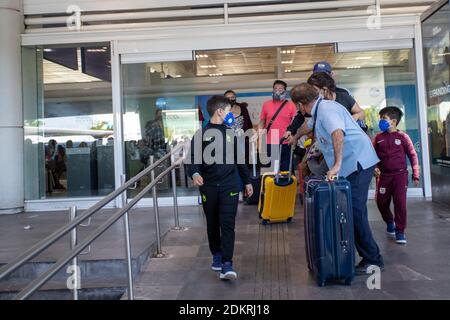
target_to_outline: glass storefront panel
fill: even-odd
[[[25,140],[24,144],[25,162],[25,178],[26,200],[102,196],[114,190],[114,162],[112,98],[111,81],[110,48],[107,43],[86,46],[68,47],[23,47],[24,117]]]
[[[191,62],[167,62],[158,64],[150,63],[122,65],[123,91],[123,117],[125,152],[125,164],[127,181],[150,165],[151,155],[155,161],[167,154],[171,146],[186,139],[190,139],[200,126],[199,111],[196,105],[196,97],[194,93],[180,91],[177,87],[179,82],[177,78],[189,78],[194,76]],[[177,174],[178,195],[183,196],[192,194],[193,190],[189,190],[191,182],[185,173],[185,166]],[[171,194],[171,185],[170,175],[167,175],[157,187],[158,195],[162,196]],[[144,177],[138,184],[136,189],[129,191],[129,197],[132,197],[144,188],[150,182],[150,178]],[[156,176],[168,166],[170,161],[164,161],[155,172]]]
[[[349,89],[366,112],[370,136],[377,134],[378,111],[385,106],[396,105],[406,113],[400,127],[410,135],[420,156],[416,94],[415,58],[411,49],[341,53],[336,52],[333,44],[282,47],[195,51],[191,61],[152,62],[122,65],[123,115],[125,150],[125,167],[127,178],[133,177],[147,166],[151,155],[158,159],[168,152],[170,145],[191,137],[195,131],[207,122],[206,102],[211,95],[220,94],[229,89],[236,90],[238,102],[246,102],[253,126],[258,124],[262,103],[271,97],[272,82],[279,77],[288,83],[289,88],[308,79],[315,62],[325,60],[331,63],[335,71],[337,84]],[[113,122],[111,90],[110,54],[108,45],[69,47],[23,48],[24,89],[25,132],[26,177],[27,200],[55,197],[87,197],[104,195],[114,189]],[[176,177],[180,195],[197,195],[183,167]],[[159,195],[170,195],[170,177],[166,178],[158,187]],[[144,179],[133,194],[142,189],[150,181]],[[168,166],[166,162],[158,170]]]
[[[126,167],[127,179],[135,175],[149,165],[149,157],[152,153],[157,158],[166,153],[170,145],[185,138],[190,138],[200,125],[205,125],[209,118],[206,109],[206,101],[214,94],[222,94],[229,89],[236,91],[238,103],[246,103],[254,127],[258,124],[261,108],[264,101],[271,98],[273,81],[279,78],[287,82],[289,88],[307,80],[315,63],[325,60],[331,63],[335,71],[337,84],[350,90],[361,107],[365,109],[371,138],[378,132],[379,110],[386,106],[398,106],[405,114],[399,127],[411,137],[421,160],[416,90],[416,78],[414,49],[337,53],[333,44],[321,44],[271,48],[232,49],[200,51],[193,52],[191,61],[154,62],[122,65],[123,96],[124,108],[123,120],[126,151]],[[198,195],[183,169],[177,178],[181,195]],[[170,194],[170,181],[165,181],[158,187],[160,195]],[[149,183],[145,180],[131,195],[135,194]]]
[[[417,102],[415,58],[413,49],[398,49],[396,50],[371,51],[337,54],[336,58],[338,69],[336,73],[337,84],[347,88],[351,91],[356,100],[365,111],[367,124],[369,128],[368,133],[371,138],[381,131],[378,127],[379,111],[386,106],[395,106],[401,109],[404,115],[398,127],[401,130],[407,133],[411,139],[418,155],[421,175],[423,177],[421,161],[422,157],[421,151]],[[408,160],[408,172],[413,172]],[[375,189],[375,179],[371,183],[371,188]],[[413,187],[412,179],[409,179],[409,188]],[[424,185],[421,177],[420,188]]]
[[[428,129],[430,150],[432,189],[433,200],[440,202],[450,203],[450,110],[450,4],[448,3],[423,22],[423,36],[424,56],[425,76],[427,87],[427,107]]]

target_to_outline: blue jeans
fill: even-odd
[[[351,174],[347,178],[351,185],[352,200],[354,225],[355,243],[356,248],[359,254],[362,258],[364,262],[381,266],[385,266],[378,246],[373,237],[368,218],[367,203],[369,186],[372,178],[375,167],[371,167],[364,170],[358,163],[358,170]]]

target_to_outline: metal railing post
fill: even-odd
[[[176,230],[181,230],[184,228],[180,227],[179,221],[178,206],[177,196],[176,175],[176,170],[175,168],[171,171],[172,185],[173,195],[174,215],[174,219],[175,225],[173,229]],[[170,147],[170,152],[172,153],[170,158],[171,160],[171,164],[172,166],[175,162],[175,157],[173,153],[172,154],[173,148],[173,146]]]
[[[73,290],[73,298],[74,300],[78,300],[78,289],[80,286],[80,282],[79,284],[78,279],[82,276],[78,274],[79,267],[78,266],[78,259],[76,255],[72,260],[72,279],[74,279]],[[77,244],[77,229],[76,227],[71,230],[71,240],[70,245],[71,251]],[[77,210],[76,206],[71,206],[69,209],[69,220],[71,221],[75,219],[77,214]]]
[[[153,199],[154,212],[155,220],[156,236],[157,244],[157,252],[155,256],[157,258],[161,258],[165,256],[162,252],[161,245],[160,224],[158,208],[157,194],[156,189],[156,184],[155,184],[152,189]],[[154,170],[151,170],[151,178],[152,182],[154,181],[155,177],[155,175]],[[150,156],[150,162],[152,166],[154,162],[154,155]]]
[[[126,211],[123,218],[124,224],[125,245],[126,253],[127,268],[128,290],[128,300],[134,300],[133,282],[132,269],[131,248],[130,235],[129,216],[128,211]],[[121,195],[122,204],[122,208],[126,207],[127,197],[127,191],[124,191]],[[125,184],[126,180],[126,177],[123,173],[121,176],[121,185]]]
[[[72,261],[73,265],[69,265],[67,272],[73,268],[72,275],[67,281],[67,288],[71,290],[74,289],[74,299],[78,299],[78,291],[81,287],[81,272],[78,266],[78,256],[84,254],[83,249],[90,248],[91,244],[121,218],[128,215],[130,210],[163,178],[179,165],[182,163],[182,159],[180,159],[161,172],[155,179],[154,168],[170,158],[174,150],[178,150],[181,146],[176,146],[171,153],[154,162],[152,157],[152,166],[142,171],[95,204],[77,217],[77,211],[75,206],[71,207],[69,211],[70,215],[70,222],[39,242],[4,266],[0,267],[0,280],[4,279],[10,274],[20,268],[27,262],[38,255],[64,236],[70,233],[70,244],[71,250],[65,254],[53,265],[36,279],[32,281],[14,297],[14,299],[23,300],[28,298],[52,278],[55,274]],[[141,191],[128,203],[125,196],[123,203],[119,198],[118,205],[126,204],[92,233],[90,234],[79,243],[77,241],[77,226],[89,226],[92,216],[99,211],[107,204],[116,198],[149,173],[153,174],[153,181]],[[158,237],[158,253],[157,257],[163,257],[161,250],[161,238],[159,224],[158,206],[155,189],[154,192],[155,217]],[[127,246],[128,253],[129,270],[131,270],[131,247]],[[128,230],[127,240],[129,238],[129,220],[124,222],[128,225],[124,230]],[[88,220],[88,224],[83,224],[84,220]],[[183,159],[186,157],[183,149]],[[132,271],[128,272],[132,275]],[[75,277],[75,281],[71,280]]]

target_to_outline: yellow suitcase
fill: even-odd
[[[297,189],[297,181],[296,177],[288,172],[282,172],[279,174],[269,173],[265,173],[262,178],[260,197],[258,207],[259,214],[263,224],[270,222],[290,222],[294,214]]]

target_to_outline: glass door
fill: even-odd
[[[263,102],[272,98],[272,84],[278,78],[288,83],[288,92],[294,85],[307,81],[316,62],[326,60],[332,65],[337,85],[349,89],[358,103],[365,111],[371,137],[378,133],[378,112],[385,106],[397,106],[405,113],[400,126],[412,139],[420,160],[421,154],[416,78],[416,62],[412,39],[392,47],[392,43],[383,43],[377,47],[371,42],[354,43],[345,50],[338,44],[317,44],[276,47],[225,49],[158,54],[122,54],[123,130],[125,146],[125,164],[127,179],[131,178],[148,166],[151,154],[157,159],[168,152],[170,145],[193,136],[196,130],[209,120],[205,104],[211,95],[222,95],[228,90],[233,90],[240,105],[248,110],[250,127],[258,125]],[[191,179],[187,177],[185,167],[177,175],[177,183],[180,189],[179,195],[197,196],[197,189],[193,188]],[[158,196],[171,196],[170,183],[169,178],[158,186]],[[150,181],[144,179],[130,197],[140,191]],[[422,195],[422,186],[410,191]],[[373,181],[372,190],[376,187]]]
[[[201,125],[199,122],[201,118],[197,106],[195,93],[184,88],[195,76],[196,68],[190,52],[190,57],[173,55],[169,55],[171,60],[166,62],[163,56],[156,57],[151,55],[137,59],[128,60],[122,57],[123,119],[123,125],[125,152],[125,167],[127,180],[133,177],[150,165],[152,155],[155,161],[161,158],[169,152],[171,146],[186,139],[190,139]],[[192,187],[191,180],[187,177],[185,168],[183,165],[181,169],[177,171],[178,196],[192,196],[197,195],[197,190]],[[158,197],[171,196],[172,192],[170,175],[168,175],[157,185]],[[140,182],[135,190],[129,191],[129,197],[133,197],[150,183],[150,177],[145,177]],[[170,165],[170,160],[162,163],[155,172],[156,176]],[[151,193],[146,196],[150,197]]]
[[[450,22],[449,18],[450,14],[450,3],[448,2],[423,21],[422,26],[424,53],[425,79],[427,90],[427,106],[428,134],[430,149],[430,159],[433,201],[446,203],[450,203]]]

